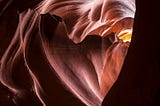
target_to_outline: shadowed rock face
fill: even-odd
[[[0,91],[0,105],[3,106],[18,106],[16,105],[25,106],[41,106],[42,104],[38,98],[37,97],[35,93],[32,89],[32,82],[33,82],[24,64],[24,60],[22,56],[22,54],[14,64],[14,68],[12,69],[14,73],[12,73],[14,84],[15,85],[19,87],[17,88],[23,89],[23,90],[20,96],[10,91],[8,88],[1,84]],[[51,96],[47,95],[51,100],[48,99],[47,104],[52,105],[63,106],[61,105],[75,106],[75,105],[79,106],[83,106],[84,104],[76,98],[67,90],[65,90],[63,86],[55,74],[45,72],[41,74],[44,74],[45,78],[43,77],[47,82],[44,83],[46,83],[48,87],[47,91],[52,94]],[[1,29],[0,37],[0,55],[1,59],[8,46],[13,38],[15,32],[18,25],[19,16],[20,15],[16,12],[20,10],[25,10],[22,8],[18,8],[20,7],[15,6],[15,4],[11,4],[3,13],[0,18],[0,31]],[[37,46],[33,46],[31,47],[36,47],[35,50],[38,55],[37,54],[32,57],[33,60],[36,60],[32,62],[38,65],[33,66],[38,70],[50,70],[50,66],[46,65],[46,61],[44,59],[42,55],[42,51],[40,49],[40,44],[37,40],[36,44],[32,44]],[[53,76],[51,78],[47,79],[49,76]],[[53,86],[49,83],[52,82]],[[22,5],[25,5],[21,3],[19,3]],[[38,61],[37,59],[38,57]]]
[[[106,96],[103,102],[103,106],[159,106],[160,104],[160,85],[159,83],[160,79],[159,74],[160,76],[160,58],[159,53],[160,47],[158,46],[159,38],[159,31],[158,33],[160,21],[159,19],[160,17],[158,14],[159,6],[157,5],[158,1],[143,1],[137,0],[136,5],[136,11],[134,27],[132,41],[129,48],[127,56],[118,79],[114,85]]]
[[[0,26],[2,36],[0,36],[1,43],[0,58],[1,65],[0,68],[0,82],[12,93],[8,93],[10,99],[12,104],[23,106],[33,105],[36,106],[46,105],[47,106],[58,105],[77,106],[85,105],[96,106],[100,106],[104,97],[108,92],[116,80],[118,76],[128,49],[130,42],[125,42],[123,35],[128,35],[132,32],[132,28],[135,9],[134,0],[123,1],[115,0],[101,0],[98,2],[95,0],[80,0],[76,1],[72,0],[45,0],[39,3],[39,1],[27,1],[22,3],[21,1],[14,1],[10,0],[9,3],[3,1],[2,7],[3,9],[0,16],[2,25]]]

